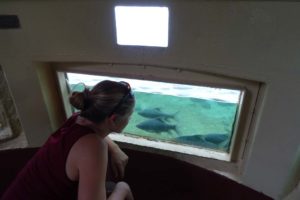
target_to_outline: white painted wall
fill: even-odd
[[[257,112],[257,120],[254,126],[254,139],[251,145],[245,161],[245,167],[240,177],[242,183],[273,197],[278,199],[283,190],[299,145],[300,137],[300,108],[299,104],[300,100],[300,58],[299,54],[300,44],[300,3],[296,2],[246,1],[237,2],[199,1],[170,1],[167,5],[170,9],[170,34],[169,49],[131,47],[120,47],[116,45],[113,11],[113,1],[53,1],[47,0],[39,1],[0,1],[0,14],[17,14],[20,19],[22,28],[15,30],[0,30],[0,62],[6,73],[12,93],[15,99],[20,118],[30,146],[40,146],[51,132],[49,119],[34,66],[36,61],[88,61],[162,65],[194,69],[212,72],[264,82],[264,93],[261,98],[262,105]]]

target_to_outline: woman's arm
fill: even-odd
[[[134,199],[130,188],[128,184],[124,182],[118,182],[115,187],[115,188],[112,193],[109,197],[108,200],[118,200],[123,199],[128,200],[132,200]]]
[[[94,134],[89,134],[80,138],[73,146],[70,153],[73,154],[74,163],[75,167],[78,171],[78,179],[79,183],[78,188],[78,200],[102,200],[106,199],[106,193],[105,184],[107,164],[107,146],[106,142],[98,136]]]
[[[128,162],[128,157],[120,148],[120,147],[107,136],[106,138],[105,136],[105,140],[108,146],[108,151],[110,152],[111,158],[111,166],[113,173],[114,179],[116,180],[120,180],[125,177],[124,176],[125,172],[125,168]]]
[[[96,135],[90,134],[79,139],[73,146],[70,152],[73,159],[74,164],[78,171],[79,180],[78,193],[78,200],[103,200],[107,199],[106,194],[105,182],[108,156],[107,155],[108,148],[108,144],[102,139]],[[133,197],[130,188],[128,184],[124,182],[118,182],[112,192],[108,199],[111,200],[133,200]]]

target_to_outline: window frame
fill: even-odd
[[[246,149],[246,145],[250,137],[251,131],[251,123],[253,120],[254,111],[261,84],[258,82],[237,78],[189,69],[181,69],[173,67],[161,66],[155,66],[131,64],[97,63],[54,63],[55,69],[57,74],[61,95],[65,110],[66,116],[70,116],[72,112],[68,99],[69,92],[67,87],[64,73],[68,72],[73,73],[80,73],[93,75],[117,77],[138,79],[142,80],[161,81],[171,83],[188,84],[212,87],[218,87],[230,89],[237,89],[243,91],[243,101],[238,111],[239,119],[237,119],[235,128],[231,142],[229,153],[218,152],[202,149],[205,154],[192,154],[187,151],[176,152],[169,148],[156,148],[159,146],[165,146],[158,143],[144,146],[143,139],[121,135],[111,135],[112,139],[120,144],[121,147],[166,155],[184,160],[191,163],[212,169],[237,173],[242,163]],[[124,141],[124,137],[130,137],[129,140]],[[174,149],[178,148],[175,144]]]

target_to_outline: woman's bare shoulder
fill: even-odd
[[[84,156],[88,156],[93,155],[98,156],[102,154],[106,154],[107,152],[107,144],[104,139],[97,135],[92,133],[93,134],[88,134],[84,136],[81,137],[74,145],[74,147],[77,153],[77,155],[81,155],[86,154],[88,154]]]
[[[95,134],[87,134],[79,139],[72,147],[67,158],[66,165],[66,172],[68,177],[72,180],[78,180],[79,176],[79,171],[86,170],[92,170],[96,168],[106,164],[107,160],[107,145],[105,141],[100,137]]]

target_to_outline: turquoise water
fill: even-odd
[[[168,95],[139,92],[134,92],[136,100],[136,105],[135,110],[127,127],[125,128],[124,133],[129,135],[141,137],[150,140],[156,140],[174,143],[179,143],[185,145],[212,149],[224,151],[228,151],[232,134],[238,106],[236,103],[230,103],[218,100],[211,100],[188,97],[181,97]],[[83,91],[83,85],[71,85],[71,91]]]
[[[194,98],[178,97],[167,95],[143,93],[141,92],[135,92],[136,100],[136,107],[130,122],[124,131],[128,134],[139,136],[152,140],[167,141],[173,143],[181,143],[194,146],[199,146],[227,151],[229,146],[237,109],[237,104],[223,102],[211,100],[207,100]],[[143,111],[150,114],[154,112],[158,116],[148,117],[142,116]],[[137,127],[139,124],[143,124],[142,128]],[[156,124],[158,127],[154,128]]]

